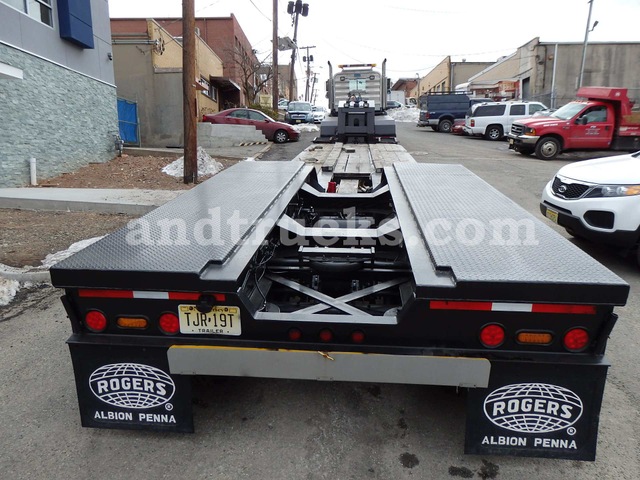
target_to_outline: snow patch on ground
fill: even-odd
[[[101,239],[103,236],[82,240],[73,244],[67,249],[62,251],[47,255],[40,266],[35,268],[31,267],[18,268],[0,264],[0,306],[6,306],[11,302],[20,289],[29,287],[36,283],[48,283],[48,271],[52,266]]]
[[[209,156],[203,148],[199,146],[197,152],[198,176],[203,176],[214,175],[223,169],[223,165],[219,162]],[[181,157],[163,168],[161,172],[174,177],[179,178],[184,176],[184,157]]]
[[[20,285],[19,281],[7,279],[0,277],[0,306],[5,306],[9,304],[18,292],[20,289]]]
[[[318,132],[320,129],[318,125],[314,124],[299,124],[297,125],[292,125],[292,128],[302,133],[305,132]]]
[[[101,236],[99,237],[95,237],[88,239],[82,240],[74,243],[66,250],[47,255],[43,261],[42,260],[42,265],[37,268],[42,269],[48,269],[59,262],[80,251],[92,244],[105,237]]]
[[[391,109],[387,110],[387,115],[394,119],[396,122],[411,123],[417,123],[419,119],[419,114],[420,110],[417,108],[406,108],[401,108]]]

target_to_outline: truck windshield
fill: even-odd
[[[572,102],[560,108],[550,116],[553,117],[558,118],[563,120],[567,120],[573,117],[581,111],[586,105],[582,103]]]

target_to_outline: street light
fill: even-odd
[[[589,32],[593,31],[599,22],[596,20],[591,28],[590,27],[591,16],[593,4],[593,0],[589,0],[589,10],[587,23],[586,27],[584,43],[583,47],[582,60],[581,64],[579,77],[578,82],[578,88],[582,87],[584,70],[586,60],[586,56],[588,40],[588,36]]]

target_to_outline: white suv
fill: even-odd
[[[540,206],[543,215],[563,227],[572,235],[626,249],[631,249],[637,246],[640,236],[640,151],[635,153],[577,162],[564,166],[546,186],[543,191]],[[640,265],[640,251],[638,251],[638,262]]]
[[[464,132],[470,135],[484,136],[485,139],[492,140],[498,140],[503,138],[505,132],[509,132],[511,128],[512,123],[520,119],[532,116],[535,112],[548,109],[543,103],[523,101],[521,102],[502,102],[486,104],[480,104],[471,109],[465,119],[465,123]]]

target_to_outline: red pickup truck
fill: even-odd
[[[583,87],[578,90],[577,96],[584,99],[573,101],[562,107],[548,117],[533,117],[514,123],[508,136],[509,148],[526,155],[534,154],[540,159],[551,160],[563,151],[574,150],[620,150],[635,151],[640,150],[640,105],[630,100],[626,88],[602,87]]]

